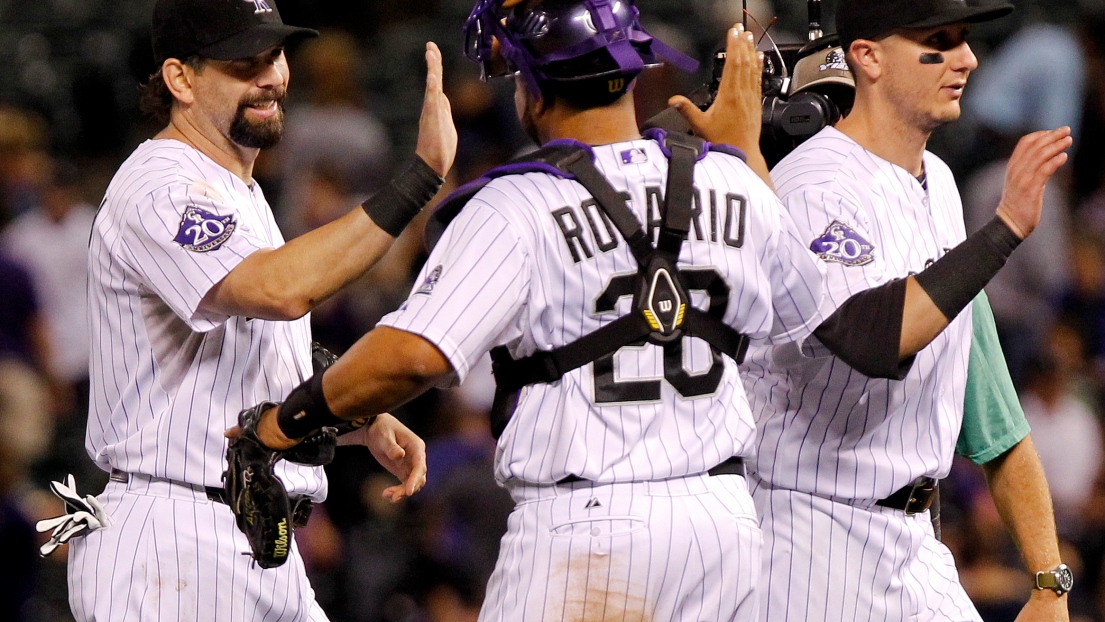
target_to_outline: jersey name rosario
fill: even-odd
[[[739,248],[743,245],[748,201],[742,194],[726,192],[720,201],[718,189],[709,188],[704,192],[696,186],[693,193],[693,206],[689,238],[700,241],[721,242],[732,248]],[[592,197],[583,201],[576,207],[564,207],[553,210],[551,214],[568,248],[575,263],[595,257],[595,248],[600,252],[607,252],[618,248],[620,241],[613,224]],[[648,219],[643,223],[654,245],[662,222],[663,189],[658,186],[645,186]],[[620,195],[632,205],[632,196],[627,192]],[[704,193],[708,198],[704,204]]]

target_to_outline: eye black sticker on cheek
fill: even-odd
[[[945,61],[943,54],[936,52],[931,52],[929,53],[922,53],[919,58],[920,64],[931,65],[941,64]]]

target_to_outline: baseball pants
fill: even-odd
[[[289,561],[276,569],[260,569],[246,553],[250,550],[246,537],[240,531],[228,506],[208,499],[203,489],[132,474],[128,483],[110,482],[98,498],[110,517],[111,525],[71,542],[69,554],[69,596],[72,613],[78,622],[176,621],[229,622],[263,621],[270,622],[323,622],[328,619],[317,604],[294,541]]]
[[[770,488],[764,482],[753,479],[753,496],[761,517],[764,541],[760,620],[823,622],[827,620],[872,621],[900,620],[904,621],[983,622],[961,585],[950,550],[934,537],[928,511],[908,516],[902,511],[878,506],[862,507],[796,491]]]
[[[602,485],[584,481],[551,486],[507,486],[516,502],[479,617],[480,622],[557,621],[752,621],[757,617],[761,537],[745,478],[739,475],[701,475],[667,480]]]

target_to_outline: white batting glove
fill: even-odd
[[[107,514],[101,504],[91,494],[81,498],[76,491],[75,478],[69,474],[64,483],[55,481],[51,482],[51,491],[65,503],[65,515],[40,521],[36,525],[36,531],[41,532],[53,531],[49,540],[40,549],[40,555],[45,556],[50,554],[59,546],[66,543],[71,539],[105,527],[110,524]]]

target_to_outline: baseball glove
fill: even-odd
[[[314,375],[320,373],[338,361],[338,357],[317,342],[312,342],[312,366]]]
[[[246,535],[251,547],[251,555],[262,568],[278,567],[286,561],[290,549],[293,530],[306,524],[312,506],[306,498],[290,499],[286,489],[274,472],[274,466],[281,459],[312,466],[324,466],[334,459],[338,436],[356,430],[368,423],[368,419],[344,421],[333,427],[324,427],[287,451],[276,451],[265,446],[257,436],[257,426],[263,412],[278,404],[263,402],[239,413],[240,436],[229,441],[227,453],[227,469],[223,475],[225,498],[235,516],[238,527]],[[316,344],[313,344],[312,356],[315,374],[321,373],[338,358]]]
[[[290,551],[293,524],[292,505],[284,485],[273,471],[274,464],[283,457],[285,452],[271,450],[262,443],[257,435],[257,425],[263,412],[277,404],[263,402],[241,412],[239,416],[240,436],[230,440],[227,452],[228,468],[223,474],[225,499],[235,516],[237,525],[249,541],[252,558],[263,568],[273,568],[281,565],[286,561]]]
[[[283,459],[314,466],[327,465],[334,457],[337,436],[364,426],[365,420],[343,422],[339,427],[326,427],[306,438],[298,445],[287,451],[272,450],[261,442],[257,434],[257,427],[263,412],[278,404],[263,402],[239,413],[240,436],[229,441],[227,452],[227,469],[223,474],[225,499],[235,517],[237,525],[246,536],[250,544],[252,556],[262,568],[271,568],[283,565],[289,554],[293,530],[306,524],[311,508],[310,502],[304,498],[291,500],[284,485],[274,472],[275,463]]]

